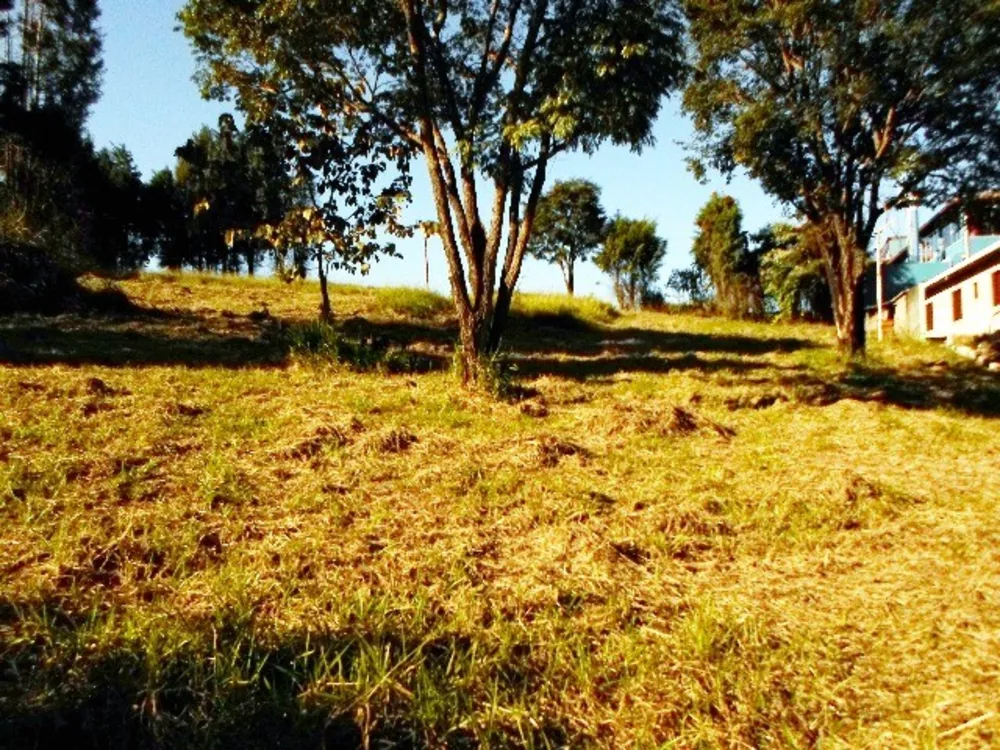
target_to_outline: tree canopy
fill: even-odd
[[[807,223],[796,226],[784,222],[766,226],[751,237],[760,261],[760,279],[765,294],[781,318],[796,320],[804,318],[812,320],[830,322],[832,318],[831,294],[822,257],[822,234]]]
[[[539,200],[533,234],[528,246],[529,253],[541,260],[558,265],[563,274],[568,294],[573,296],[575,288],[574,273],[576,263],[586,260],[600,245],[604,235],[606,220],[600,201],[600,188],[591,181],[577,179],[556,182],[550,190]]]
[[[609,224],[602,249],[594,259],[595,264],[612,278],[613,287],[619,306],[632,309],[639,309],[643,301],[652,291],[667,249],[667,241],[657,236],[656,222],[648,219],[630,219],[618,215]]]
[[[350,187],[352,176],[368,177],[390,165],[403,175],[410,157],[420,153],[426,161],[460,326],[465,377],[475,377],[481,356],[499,347],[506,317],[532,230],[550,158],[570,149],[592,150],[605,140],[638,148],[650,142],[650,130],[663,96],[678,85],[684,74],[681,16],[674,0],[508,0],[437,3],[415,0],[336,2],[317,0],[189,0],[180,18],[201,56],[205,93],[220,95],[235,90],[238,104],[248,117],[291,123],[315,168],[322,169],[345,150],[357,156],[330,186],[336,192]],[[478,176],[486,180],[493,194],[481,201]]]
[[[862,280],[868,247],[877,221],[887,207],[909,200],[915,193],[958,190],[976,176],[975,162],[1000,113],[1000,44],[1000,4],[978,0],[861,0],[852,3],[809,0],[718,2],[714,0],[685,0],[694,54],[694,73],[683,104],[694,119],[699,150],[695,171],[711,166],[728,173],[742,167],[772,195],[789,204],[824,233],[823,256],[831,282],[837,323],[842,344],[853,352],[864,347]]]
[[[709,279],[715,292],[715,303],[720,311],[733,318],[758,317],[763,314],[763,295],[760,283],[758,258],[751,250],[746,233],[742,228],[743,214],[736,200],[730,196],[713,193],[696,218],[697,233],[692,248],[695,264]]]

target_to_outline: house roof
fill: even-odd
[[[912,287],[925,282],[939,275],[950,267],[946,262],[918,262],[904,261],[883,266],[883,304],[888,303]],[[875,309],[877,302],[877,292],[875,280],[875,267],[871,265],[866,273],[864,290],[866,309]]]
[[[994,235],[971,238],[970,251],[968,258],[963,254],[952,262],[945,261],[949,264],[943,271],[928,280],[928,284],[934,284],[939,287],[947,286],[949,277],[956,276],[955,283],[960,282],[962,278],[967,276],[967,272],[974,266],[981,266],[981,261],[988,263],[992,262],[989,256],[1000,253],[1000,236]]]

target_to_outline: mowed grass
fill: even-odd
[[[373,347],[411,353],[422,366],[392,376],[289,352],[290,331],[314,318],[320,301],[316,285],[152,274],[120,285],[144,312],[110,317],[8,318],[0,326],[0,747],[603,747],[986,747],[1000,740],[1000,379],[924,344],[886,344],[863,365],[841,361],[828,328],[744,323],[662,314],[618,315],[597,301],[520,296],[506,346],[515,386],[506,400],[463,392],[448,369],[455,333],[447,306],[423,291],[336,287],[332,301],[344,331]]]

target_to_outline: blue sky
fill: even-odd
[[[191,78],[195,71],[195,60],[185,37],[174,29],[183,0],[101,0],[105,67],[102,98],[95,108],[88,126],[96,145],[123,144],[131,150],[144,175],[174,163],[173,150],[204,124],[214,125],[226,106],[202,100]],[[591,157],[584,154],[562,155],[551,168],[549,182],[580,176],[601,185],[606,212],[655,219],[668,244],[668,254],[661,277],[664,281],[671,268],[689,266],[695,214],[714,190],[731,194],[740,202],[750,231],[783,217],[783,212],[751,181],[740,177],[729,184],[717,176],[707,185],[699,184],[685,168],[683,142],[690,137],[690,127],[674,100],[666,102],[655,128],[656,145],[638,156],[623,148],[606,147]],[[339,274],[336,280],[386,285],[423,285],[422,239],[418,237],[399,241],[402,259],[382,258],[365,278]],[[561,291],[564,285],[558,269],[529,259],[523,269],[519,288],[528,291]],[[414,165],[414,200],[406,215],[412,222],[434,216],[423,162]],[[577,272],[577,293],[609,297],[611,287],[601,273],[589,263]],[[447,290],[445,260],[433,238],[431,242],[431,285],[442,292]]]

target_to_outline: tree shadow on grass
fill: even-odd
[[[479,662],[486,651],[463,635],[439,635],[431,638],[398,624],[399,629],[366,630],[362,624],[337,633],[269,635],[257,633],[252,620],[218,614],[211,623],[191,623],[177,643],[166,649],[150,636],[97,643],[89,633],[96,615],[67,611],[57,599],[41,601],[0,601],[0,626],[11,635],[25,622],[45,622],[45,637],[16,639],[0,645],[0,750],[35,747],[220,748],[293,748],[432,747],[475,748],[486,738],[495,747],[520,747],[527,729],[535,746],[568,746],[571,733],[557,721],[526,726],[498,723],[484,739],[459,725],[477,710],[477,701],[464,686],[472,670],[483,670],[496,691],[494,698],[518,703],[540,687],[542,676],[533,665],[533,647],[515,648],[509,660]],[[420,700],[421,691],[431,697],[430,702]]]
[[[798,401],[821,406],[826,406],[846,399],[918,410],[950,409],[972,416],[992,418],[1000,417],[1000,376],[973,364],[944,365],[936,364],[927,367],[900,369],[870,365],[855,365],[836,378],[826,379],[807,373],[780,376],[775,383],[791,389]]]
[[[547,375],[577,380],[605,380],[621,373],[664,373],[680,371],[735,375],[735,385],[790,387],[799,400],[823,405],[846,398],[916,409],[950,408],[972,415],[1000,417],[1000,376],[971,364],[943,365],[904,369],[859,364],[838,375],[825,376],[804,366],[789,366],[752,358],[778,353],[792,353],[820,346],[811,341],[792,337],[761,337],[610,327],[604,327],[568,314],[513,315],[505,346],[520,375],[529,378]],[[23,366],[59,364],[123,367],[166,366],[244,368],[281,367],[291,356],[284,322],[265,314],[141,311],[112,315],[17,316],[0,319],[0,364]],[[457,329],[451,324],[367,320],[358,316],[339,323],[343,333],[378,349],[394,347],[415,355],[410,372],[442,370],[450,365]]]
[[[58,364],[118,367],[171,366],[236,368],[279,366],[287,360],[288,350],[281,334],[281,323],[267,314],[253,313],[245,316],[227,312],[215,314],[151,309],[130,306],[120,310],[47,316],[39,315],[19,315],[0,318],[0,365],[27,366]]]

